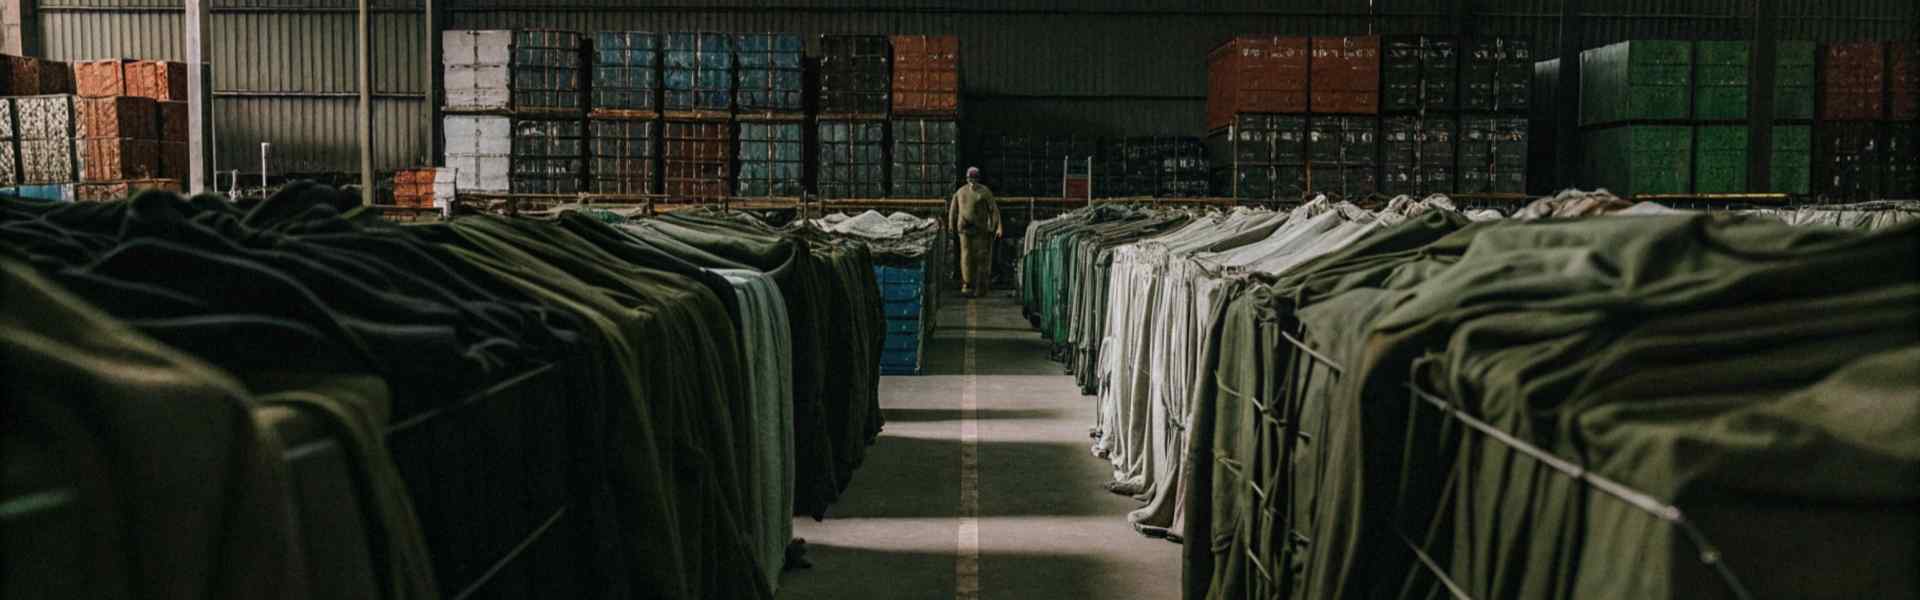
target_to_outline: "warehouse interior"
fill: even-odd
[[[0,598],[647,598],[680,599],[1920,598],[1920,86],[1920,6],[1909,0],[1423,0],[618,2],[591,0],[0,0],[0,594]]]

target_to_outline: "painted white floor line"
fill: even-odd
[[[977,373],[975,330],[978,320],[978,311],[974,302],[968,302],[966,310],[966,333],[963,366],[965,381],[960,406],[960,511],[957,537],[958,549],[956,560],[955,600],[976,600],[980,597],[979,562],[980,555],[978,514],[979,510],[978,480]]]

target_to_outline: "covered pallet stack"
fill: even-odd
[[[665,123],[663,140],[664,186],[663,192],[674,201],[696,201],[722,199],[731,195],[732,170],[734,143],[734,123],[729,121],[668,119]]]
[[[805,113],[805,88],[803,75],[804,53],[804,41],[799,34],[783,33],[737,34],[734,39],[735,60],[737,71],[737,89],[735,101],[739,112],[743,117],[750,114],[799,116]]]
[[[663,54],[661,36],[649,32],[613,31],[595,33],[591,110],[587,122],[587,172],[590,179],[588,191],[595,194],[640,195],[658,193],[658,145],[662,123],[658,120],[662,82],[660,70]]]
[[[905,118],[897,116],[892,122],[892,168],[891,195],[897,197],[920,198],[940,198],[948,196],[958,189],[963,177],[959,162],[958,125],[956,120],[927,118]]]
[[[1379,145],[1378,119],[1370,116],[1349,116],[1313,115],[1308,124],[1308,186],[1311,193],[1323,193],[1349,199],[1361,198],[1379,191],[1377,156]]]
[[[1691,124],[1693,56],[1691,43],[1671,41],[1628,41],[1582,52],[1580,120],[1584,162],[1580,182],[1622,194],[1678,194],[1689,193],[1693,152]]]
[[[682,114],[668,115],[675,118],[725,119],[733,109],[735,88],[733,39],[729,34],[705,32],[673,32],[663,34],[663,110]]]
[[[590,191],[597,194],[638,195],[657,193],[658,170],[657,163],[661,124],[658,120],[594,116],[588,120]]]
[[[804,156],[806,125],[802,119],[743,121],[738,124],[739,130],[738,172],[736,195],[743,197],[779,197],[796,198],[805,194],[804,174],[805,168]]]
[[[555,119],[515,118],[513,125],[511,153],[510,192],[523,194],[578,194],[586,191],[586,140],[585,121],[577,118]]]
[[[816,184],[819,195],[824,198],[880,198],[888,195],[885,177],[887,169],[884,138],[886,122],[878,120],[822,119],[817,122]]]
[[[492,115],[447,115],[444,120],[445,152],[445,165],[455,171],[457,188],[460,192],[478,192],[501,193],[510,191],[511,156],[513,145],[513,125],[511,117]]]

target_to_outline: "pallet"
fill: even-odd
[[[959,120],[962,118],[959,112],[905,112],[896,110],[890,115],[895,118],[908,119],[939,120]]]
[[[587,117],[591,119],[610,120],[651,120],[658,119],[660,115],[659,111],[649,110],[627,109],[595,109],[588,112]]]
[[[875,120],[884,121],[889,119],[889,115],[882,113],[820,113],[815,116],[816,120],[871,121]]]
[[[731,120],[734,114],[729,110],[665,110],[660,113],[666,120],[695,121],[724,121]]]
[[[583,109],[543,108],[517,108],[512,111],[512,116],[525,118],[540,119],[573,119],[584,118],[588,112]]]
[[[789,113],[766,111],[736,113],[737,119],[744,122],[804,122],[808,117],[803,113]]]

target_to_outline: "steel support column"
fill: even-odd
[[[1754,37],[1750,46],[1749,98],[1748,192],[1765,192],[1771,190],[1771,163],[1777,63],[1778,0],[1754,0]]]
[[[428,51],[421,64],[425,71],[425,98],[424,111],[427,116],[427,122],[424,132],[428,139],[425,145],[428,155],[418,164],[429,165],[439,165],[442,154],[442,125],[439,113],[440,90],[443,85],[442,72],[439,66],[443,51],[440,29],[443,23],[440,12],[440,4],[434,0],[423,0],[423,45]]]
[[[1560,72],[1555,96],[1553,120],[1556,129],[1555,172],[1554,188],[1577,187],[1582,158],[1579,125],[1580,82],[1581,76],[1580,54],[1584,47],[1584,29],[1582,21],[1583,0],[1563,0],[1558,51]]]
[[[370,67],[370,21],[368,0],[358,0],[356,19],[356,73],[358,96],[356,120],[357,143],[359,150],[360,196],[363,205],[373,205],[374,189],[374,176],[372,164],[372,108]]]
[[[189,130],[188,143],[188,172],[187,191],[195,194],[216,189],[212,159],[215,153],[212,120],[213,91],[212,70],[207,61],[210,54],[209,8],[210,0],[184,0],[183,26],[188,83]]]

